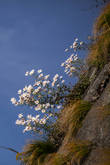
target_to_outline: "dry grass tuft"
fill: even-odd
[[[69,149],[70,151],[73,155],[72,162],[73,162],[79,165],[86,159],[92,148],[92,143],[87,141],[77,141],[69,144]]]
[[[65,146],[65,151],[67,152],[61,153],[56,153],[52,159],[51,163],[53,164],[51,165],[70,165],[72,163],[77,163],[75,164],[80,165],[86,158],[90,152],[92,148],[92,143],[91,143],[87,141],[74,141],[70,143]]]
[[[67,165],[71,160],[74,156],[74,161],[79,162],[81,162],[88,153],[90,151],[88,147],[90,147],[90,143],[86,142],[74,142],[67,144],[66,143],[65,154],[54,153],[56,152],[56,146],[51,143],[48,141],[37,141],[35,140],[25,146],[23,152],[17,154],[16,159],[20,161],[22,164],[27,165],[46,165],[50,163],[54,165]],[[76,133],[81,126],[82,122],[85,117],[87,113],[90,109],[91,108],[91,104],[88,102],[83,100],[79,100],[74,103],[69,105],[67,110],[66,107],[65,107],[62,118],[60,118],[59,124],[66,124],[62,126],[66,128],[72,127],[68,130],[71,132],[70,135],[71,137],[76,134]],[[49,160],[48,162],[47,159],[50,154],[51,156]],[[64,113],[65,112],[67,113]]]
[[[59,122],[60,127],[62,127],[60,128],[66,131],[64,132],[70,135],[68,136],[73,136],[77,133],[78,129],[82,126],[82,122],[83,120],[87,114],[91,107],[91,103],[87,101],[81,100],[76,100],[78,101],[73,101],[73,103],[68,104],[70,105],[65,106],[65,107],[62,111],[61,115],[58,122]]]
[[[82,125],[82,123],[85,117],[89,111],[92,105],[90,102],[82,100],[78,100],[70,104],[62,110],[61,117],[60,115],[59,121],[58,121],[62,131],[63,130],[65,131],[65,135],[64,139],[67,141],[75,136],[77,132]]]
[[[99,17],[98,17],[94,26],[94,34],[98,35],[97,34],[97,33],[101,34],[100,33],[102,34],[109,30],[110,30],[110,3],[106,5],[102,11]]]
[[[87,114],[91,107],[91,103],[83,100],[80,100],[75,103],[73,111],[71,111],[71,113],[68,119],[68,120],[70,123],[71,127],[71,131],[72,135],[75,135],[80,127],[82,126],[82,122]]]
[[[88,61],[89,66],[98,66],[96,67],[101,68],[110,61],[110,2],[103,10],[99,17],[98,17],[94,26],[94,41],[90,48],[90,52],[88,56],[87,63]]]
[[[35,140],[33,141],[29,144],[25,145],[24,150],[23,148],[23,152],[17,154],[16,159],[20,161],[22,163],[20,164],[29,165],[40,165],[44,160],[47,155],[51,153],[55,152],[55,148],[54,148],[53,144],[52,144],[48,141],[39,141]]]
[[[70,154],[68,158],[68,153],[64,155],[63,154],[59,154],[57,153],[54,158],[53,163],[53,165],[67,165],[71,159],[70,158],[69,160]]]

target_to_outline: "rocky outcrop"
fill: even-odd
[[[60,146],[58,151],[57,154],[66,154],[67,150],[66,145],[73,141],[85,141],[90,142],[93,144],[90,151],[86,156],[84,159],[79,159],[82,161],[75,161],[74,156],[74,152],[70,162],[69,161],[65,163],[64,164],[60,162],[58,165],[67,165],[65,164],[72,165],[109,165],[110,163],[110,63],[109,63],[105,65],[105,67],[99,72],[98,73],[96,68],[92,69],[92,71],[89,76],[91,82],[87,90],[85,91],[83,100],[88,101],[92,103],[92,107],[91,108],[84,119],[78,131],[75,135],[72,135],[71,130],[72,132],[72,125],[69,125],[65,136],[61,146]],[[69,111],[68,112],[70,113],[72,109],[74,112],[74,108],[70,107]],[[67,114],[67,110],[64,110],[63,113]],[[79,153],[75,154],[78,155],[78,154]]]
[[[84,99],[88,101],[93,101],[93,102],[97,100],[101,95],[105,89],[109,82],[110,78],[110,63],[106,64],[105,66],[99,74],[98,76],[97,73],[96,67],[91,74],[90,79],[94,79],[95,76],[97,78],[93,81],[91,81],[91,85],[90,85],[86,95]]]
[[[78,132],[76,136],[77,139],[83,140],[87,140],[92,141],[95,145],[95,149],[93,149],[91,153],[88,157],[84,164],[87,165],[93,165],[102,163],[108,160],[104,160],[110,158],[110,152],[109,153],[109,157],[106,156],[106,152],[104,155],[103,151],[108,150],[110,151],[110,106],[109,107],[110,101],[110,63],[109,63],[105,65],[105,66],[99,74],[93,83],[91,84],[85,97],[84,100],[92,101],[93,103],[93,105],[91,109],[86,116],[82,126]],[[104,156],[105,154],[105,158],[103,158]],[[103,156],[99,155],[102,154]],[[103,159],[102,161],[100,160]]]

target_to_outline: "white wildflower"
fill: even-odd
[[[68,50],[68,48],[66,48],[65,51],[66,53]]]
[[[36,81],[38,82],[35,82],[34,86],[39,86],[41,83],[41,81]]]
[[[84,43],[82,40],[80,43],[81,47]]]
[[[44,109],[42,109],[42,113],[45,113],[47,111]]]
[[[26,92],[24,93],[20,96],[20,98],[24,98],[27,97],[27,93]]]
[[[60,75],[56,74],[53,79],[55,79],[59,77],[59,76]]]
[[[19,119],[23,117],[23,114],[21,112],[18,116]]]
[[[46,109],[50,107],[50,103],[46,103],[45,107]]]
[[[61,83],[64,83],[65,81],[66,80],[62,80]]]
[[[70,48],[71,50],[73,47],[73,45],[71,45]]]
[[[66,64],[64,63],[62,63],[61,66],[62,67]]]
[[[55,84],[55,83],[53,80],[52,85],[53,88]]]
[[[29,74],[28,70],[25,74],[25,76],[28,76]]]
[[[27,89],[27,86],[26,85],[23,89],[24,93]]]
[[[27,88],[27,92],[31,93],[32,89],[33,89],[32,85],[29,85]]]
[[[70,67],[72,68],[69,70],[74,71],[77,69],[75,67]]]
[[[76,43],[78,40],[78,38],[75,38]]]
[[[11,98],[11,100],[12,104],[16,104],[17,102],[15,98]]]
[[[73,43],[73,49],[77,48],[78,44],[76,41]]]
[[[53,81],[52,86],[54,86],[58,79],[59,75],[57,74],[53,77]]]
[[[30,77],[31,76],[35,73],[35,70],[33,68],[29,73]]]
[[[54,108],[54,105],[51,105],[51,108]]]
[[[22,92],[21,88],[19,91],[18,89],[18,91],[19,96]]]
[[[51,76],[49,74],[45,76],[44,79],[46,80]]]
[[[41,115],[36,115],[36,119],[38,119],[40,116]]]
[[[41,110],[41,105],[39,103],[34,109],[37,111]]]
[[[44,118],[42,118],[39,123],[42,124],[46,124],[46,119]]]
[[[27,119],[33,120],[32,119],[32,115],[28,114],[30,115],[27,115]]]
[[[35,103],[37,106],[39,104],[39,100],[36,100]]]
[[[40,69],[36,72],[41,73],[42,71],[42,69]]]
[[[15,125],[25,125],[25,123],[26,123],[24,119],[19,119],[21,120],[17,119],[15,123],[17,124]]]
[[[59,109],[63,106],[59,105],[58,104],[57,109]]]
[[[28,132],[26,131],[31,131],[33,129],[29,126],[26,126],[24,130],[23,129],[23,133]]]
[[[78,56],[77,53],[74,57],[74,61],[77,61],[78,60]]]
[[[40,93],[41,87],[40,85],[39,87],[34,90],[33,93],[33,94],[37,94],[39,91]]]
[[[53,116],[52,112],[51,114],[50,112],[49,117]]]
[[[42,72],[39,76],[39,78],[43,77],[43,73]]]
[[[45,81],[47,80],[43,81],[43,86],[44,88],[47,84],[47,81]]]

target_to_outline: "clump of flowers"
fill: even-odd
[[[58,109],[61,109],[64,102],[65,96],[68,94],[69,90],[69,89],[65,84],[62,76],[60,76],[57,74],[54,76],[52,80],[50,80],[50,75],[44,75],[41,69],[40,69],[37,71],[33,70],[25,72],[25,76],[33,76],[35,79],[34,83],[24,87],[23,89],[18,90],[19,99],[17,101],[15,98],[11,98],[11,102],[16,106],[22,105],[26,105],[32,108],[33,108],[36,113],[35,117],[34,115],[33,117],[32,114],[28,114],[25,118],[24,115],[22,113],[18,115],[18,119],[16,120],[16,124],[18,125],[22,125],[25,127],[23,131],[23,132],[30,131],[40,131],[40,128],[43,128],[49,120],[49,119],[53,117],[54,119]]]
[[[81,41],[79,42],[78,38],[76,38],[73,43],[74,44],[70,45],[70,47],[65,49],[65,52],[71,52],[72,50],[72,53],[68,59],[60,65],[62,66],[60,67],[64,67],[66,69],[63,71],[66,71],[64,72],[70,76],[78,76],[82,73],[80,72],[84,72],[85,68],[86,68],[84,62],[83,63],[82,59],[79,58],[77,52],[80,50],[85,49],[87,45],[83,42]]]
[[[80,50],[84,48],[85,44],[83,41],[79,41],[78,38],[75,38],[75,39],[72,45],[70,45],[68,49],[67,47],[65,50],[65,52],[67,52],[71,49],[75,52],[80,49]]]
[[[11,98],[11,102],[16,106],[21,106],[23,105],[28,106],[33,109],[34,109],[34,114],[36,115],[33,115],[33,110],[32,113],[25,116],[21,112],[18,116],[18,119],[16,120],[16,124],[24,126],[24,128],[23,132],[32,131],[39,132],[43,129],[48,129],[46,128],[50,125],[47,124],[50,123],[54,122],[57,117],[59,111],[58,110],[62,108],[70,91],[70,87],[67,85],[65,85],[65,81],[62,76],[61,76],[57,74],[51,79],[53,80],[50,79],[50,75],[44,75],[43,71],[40,69],[36,71],[33,68],[31,71],[27,71],[25,74],[26,77],[31,76],[33,76],[35,80],[33,84],[26,85],[23,89],[19,89],[18,92],[18,100],[15,98]],[[79,58],[77,53],[79,49],[80,50],[85,49],[87,45],[83,42],[78,42],[80,41],[76,38],[73,43],[70,47],[65,49],[65,52],[71,52],[72,50],[72,53],[68,59],[60,65],[65,68],[65,73],[69,75],[70,76],[78,76],[86,69],[85,66],[84,62]]]

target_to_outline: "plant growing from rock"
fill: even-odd
[[[60,76],[56,74],[51,81],[51,79],[49,73],[48,75],[44,75],[44,74],[41,69],[40,69],[36,71],[33,69],[31,71],[27,71],[25,74],[26,78],[28,76],[34,77],[35,81],[33,84],[26,85],[23,89],[18,90],[18,100],[15,99],[17,98],[11,98],[11,102],[16,106],[27,106],[34,110],[34,114],[33,116],[33,112],[29,114],[26,116],[22,113],[18,114],[18,119],[16,120],[16,124],[24,126],[24,128],[23,132],[33,131],[41,134],[45,131],[49,131],[50,125],[56,120],[60,109],[64,106],[65,102],[67,103],[68,97],[71,90],[70,86],[65,83],[65,81],[62,76]],[[86,45],[85,43],[81,41],[81,42],[76,38],[72,45],[69,48],[69,49],[65,49],[65,53],[66,52],[70,50],[76,54],[72,54],[64,63],[60,65],[65,67],[65,72],[70,76],[74,76],[81,77],[81,76],[85,70],[85,66],[82,60],[78,57],[77,52],[79,50],[83,50]],[[80,96],[83,93],[81,92]],[[76,91],[75,93],[77,93],[79,95]]]
[[[36,74],[34,70],[25,73],[26,76],[30,75],[31,76],[33,75],[35,79],[35,81],[33,85],[29,84],[31,85],[25,86],[21,91],[21,88],[18,92],[19,98],[17,101],[15,98],[11,98],[11,102],[16,106],[19,106],[24,105],[33,108],[36,114],[34,117],[32,114],[28,114],[26,118],[22,113],[18,115],[18,119],[16,120],[16,124],[19,125],[21,125],[25,127],[23,131],[23,132],[30,131],[35,131],[39,132],[40,130],[45,128],[46,130],[46,122],[48,126],[49,121],[50,117],[53,122],[57,116],[57,112],[63,105],[65,97],[68,93],[70,89],[64,84],[64,81],[62,77],[57,74],[53,77],[52,81],[49,79],[50,75],[44,75],[42,72],[42,70],[38,70]]]
[[[83,161],[84,162],[87,157],[91,151],[92,150],[92,146],[93,146],[91,142],[87,141],[72,141],[66,145],[65,146],[65,152],[62,151],[62,153],[58,152],[52,156],[50,160],[51,164],[56,165],[65,165],[76,164],[80,165]]]
[[[78,38],[76,38],[73,43],[73,44],[68,47],[70,48],[66,48],[65,51],[66,53],[71,52],[72,52],[72,53],[69,58],[65,59],[67,60],[61,64],[61,68],[62,67],[66,68],[64,70],[66,74],[72,77],[72,76],[76,76],[79,77],[87,71],[87,67],[83,60],[84,59],[79,58],[78,54],[77,54],[79,50],[83,50],[81,49],[85,50],[88,46],[87,44],[83,42],[78,40]]]
[[[89,66],[95,66],[99,68],[100,69],[106,64],[110,61],[110,2],[102,11],[102,12],[99,17],[98,17],[94,26],[94,34],[93,39],[94,37],[94,42],[91,44],[89,53],[88,58],[88,62]]]
[[[56,150],[55,146],[50,142],[48,141],[39,141],[35,140],[31,142],[27,144],[26,144],[23,150],[23,152],[19,153],[16,155],[16,159],[22,163],[22,164],[27,165],[39,165],[44,162],[45,157],[49,154],[55,152]]]
[[[70,105],[71,112],[70,113],[67,117],[66,121],[68,124],[70,128],[69,127],[70,133],[73,137],[74,134],[75,136],[77,132],[82,125],[82,122],[89,111],[91,107],[91,103],[87,101],[81,100],[76,101],[73,105]]]

